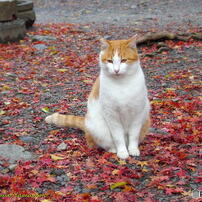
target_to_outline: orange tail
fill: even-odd
[[[46,117],[45,121],[50,124],[54,124],[58,126],[64,127],[68,127],[79,128],[84,131],[86,130],[85,125],[85,117],[70,115],[65,115],[57,113],[55,113],[51,115]]]

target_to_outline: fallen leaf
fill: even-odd
[[[127,182],[118,182],[110,185],[110,189],[112,190],[118,187],[122,187],[126,185],[127,184],[129,183]]]
[[[142,166],[141,167],[141,168],[148,165],[147,161],[138,161],[137,164],[138,165]]]
[[[68,69],[57,69],[58,72],[64,72],[68,71]]]
[[[41,110],[46,113],[49,113],[49,108],[47,107],[43,107]]]
[[[0,115],[4,115],[6,112],[2,110],[0,110]]]
[[[56,155],[52,154],[51,154],[50,153],[51,159],[58,161],[56,160],[61,160],[66,158]]]

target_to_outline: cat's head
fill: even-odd
[[[136,70],[136,65],[139,61],[136,45],[137,36],[136,35],[131,38],[126,40],[111,40],[101,39],[101,49],[100,56],[99,61],[100,59],[100,65],[103,71],[109,75],[117,77],[121,77],[119,76],[134,74]]]

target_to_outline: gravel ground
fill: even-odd
[[[57,23],[61,22],[72,23],[79,23],[83,24],[90,23],[97,23],[112,24],[118,26],[127,26],[125,25],[134,26],[137,28],[151,29],[153,27],[157,27],[162,29],[166,29],[170,27],[177,29],[182,26],[185,30],[191,26],[202,26],[202,19],[201,0],[151,0],[138,0],[134,1],[130,0],[87,0],[83,1],[79,0],[76,1],[72,0],[60,0],[56,1],[52,0],[34,0],[35,7],[37,18],[36,23]]]

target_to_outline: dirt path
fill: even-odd
[[[202,26],[202,18],[201,1],[199,0],[153,0],[138,0],[134,1],[130,0],[87,0],[83,1],[79,0],[76,1],[72,0],[64,1],[66,0],[60,0],[56,1],[52,0],[34,0],[37,19],[36,23],[49,23],[53,22],[57,23],[61,22],[72,23],[79,23],[83,24],[90,23],[101,23],[119,26],[127,26],[125,25],[134,26],[137,28],[149,29],[158,27],[160,29],[169,29],[170,27],[176,29],[185,29],[185,30],[191,26]]]

